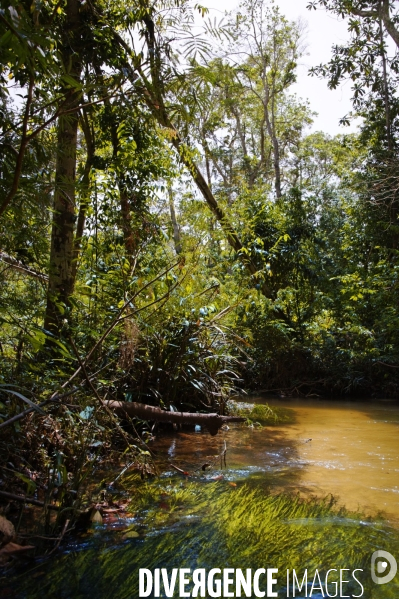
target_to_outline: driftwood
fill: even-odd
[[[113,401],[110,400],[105,402],[109,407],[121,415],[126,415],[130,417],[136,417],[143,420],[181,424],[196,424],[204,426],[208,429],[211,435],[216,435],[219,429],[225,424],[231,422],[244,422],[246,418],[234,416],[221,416],[215,413],[209,414],[182,412],[177,412],[167,411],[154,407],[143,404],[133,402]]]

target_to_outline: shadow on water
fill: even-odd
[[[206,432],[196,433],[181,433],[163,436],[152,445],[157,454],[160,468],[165,476],[173,474],[172,464],[197,476],[208,478],[223,475],[226,480],[233,482],[246,481],[251,485],[259,485],[266,490],[277,492],[283,490],[296,490],[302,467],[299,464],[298,442],[288,440],[284,431],[273,427],[251,428],[234,425],[226,432],[220,432],[216,437],[210,437]],[[220,457],[226,447],[225,466]],[[202,467],[207,468],[203,472]]]
[[[346,579],[351,581],[335,594],[334,585],[329,588],[330,596],[360,596],[370,599],[396,599],[399,595],[398,575],[389,585],[372,584],[370,573],[370,557],[378,548],[399,556],[399,531],[395,523],[365,508],[376,499],[372,487],[386,475],[380,461],[371,456],[365,461],[370,444],[379,443],[385,458],[397,454],[398,442],[392,435],[397,423],[385,414],[385,419],[352,405],[291,405],[297,415],[294,423],[281,427],[253,428],[233,427],[214,438],[203,432],[166,435],[154,442],[154,449],[165,458],[158,463],[163,473],[153,482],[144,482],[129,474],[120,481],[119,493],[132,497],[130,511],[136,515],[125,523],[125,529],[98,527],[88,536],[65,547],[63,553],[50,561],[37,564],[9,581],[10,598],[20,599],[56,597],[62,599],[97,598],[138,599],[138,569],[173,568],[241,568],[278,568],[278,597],[287,597],[286,571],[295,569],[301,579],[306,568],[308,573],[308,588],[296,593],[298,598],[309,596],[316,568],[324,581],[325,572],[331,568],[346,569]],[[351,487],[356,487],[356,507],[350,511],[342,505],[347,497],[352,502]],[[343,491],[338,505],[330,494],[335,487]],[[316,599],[328,595],[324,586],[311,594]],[[191,473],[190,477],[175,474],[171,464]],[[365,591],[350,577],[355,568]],[[226,446],[226,467],[218,457]],[[362,473],[370,467],[368,482]],[[202,470],[203,464],[212,464],[210,469]],[[340,463],[343,469],[330,467]],[[368,438],[368,447],[361,446]],[[181,596],[177,589],[173,597]]]

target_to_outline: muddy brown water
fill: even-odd
[[[399,525],[399,403],[391,401],[380,401],[376,403],[353,401],[288,400],[271,400],[268,405],[287,408],[292,411],[294,422],[288,425],[258,428],[251,428],[241,425],[231,425],[228,431],[221,431],[216,437],[212,437],[205,431],[194,433],[179,432],[161,437],[151,445],[160,457],[161,465],[165,476],[173,473],[172,464],[191,472],[208,463],[213,465],[205,474],[210,478],[222,474],[231,481],[247,478],[268,487],[272,492],[298,492],[304,496],[333,494],[340,505],[372,515],[381,514],[394,525]],[[226,469],[215,456],[224,449],[226,443]],[[245,401],[265,404],[265,398],[250,398]]]

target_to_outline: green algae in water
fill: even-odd
[[[246,484],[233,487],[227,482],[181,481],[166,479],[152,483],[135,484],[131,509],[136,510],[135,528],[140,536],[123,540],[123,533],[106,531],[100,528],[89,542],[29,572],[25,572],[14,581],[18,598],[42,599],[49,597],[65,598],[128,599],[138,598],[138,569],[173,568],[222,568],[279,568],[280,597],[286,597],[285,572],[294,568],[301,573],[307,568],[312,577],[315,569],[324,572],[331,568],[364,569],[360,579],[365,588],[363,597],[370,599],[391,599],[399,597],[399,584],[394,581],[386,585],[372,585],[370,577],[370,557],[375,550],[384,549],[395,555],[399,555],[399,533],[382,522],[364,519],[360,514],[337,509],[332,498],[304,500],[296,496],[267,494]],[[351,591],[358,595],[360,590],[358,585]],[[31,577],[38,571],[44,573],[37,578]],[[296,597],[305,597],[302,590]],[[346,586],[346,595],[351,592]],[[322,596],[314,593],[315,598]]]

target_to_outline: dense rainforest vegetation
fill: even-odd
[[[171,411],[226,412],[227,398],[243,389],[289,394],[398,396],[399,388],[399,250],[398,141],[399,15],[389,0],[321,0],[309,3],[309,10],[324,8],[346,19],[350,33],[349,43],[333,47],[330,63],[313,67],[311,75],[325,78],[331,89],[350,79],[353,91],[353,113],[342,116],[342,124],[361,116],[360,132],[331,136],[321,131],[309,133],[314,114],[309,103],[291,92],[306,42],[302,25],[285,19],[275,2],[264,0],[245,0],[220,22],[210,17],[206,8],[189,0],[120,1],[106,0],[42,0],[33,2],[1,1],[0,20],[0,174],[0,422],[6,482],[19,470],[19,485],[30,493],[37,483],[21,471],[26,467],[48,473],[65,503],[72,501],[69,491],[78,489],[96,457],[115,445],[145,462],[148,456],[144,441],[136,441],[135,425],[123,429],[108,401],[139,402]]]

